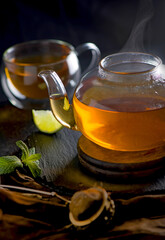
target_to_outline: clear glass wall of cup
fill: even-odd
[[[48,87],[51,107],[54,115],[60,123],[69,128],[79,130],[87,139],[105,148],[120,151],[140,151],[157,147],[165,144],[165,83],[162,68],[162,63],[159,57],[144,53],[136,52],[127,52],[110,55],[101,60],[99,66],[82,77],[81,81],[74,92],[73,101],[73,105],[66,104],[68,100],[67,94],[64,86],[58,75],[53,71],[43,71],[39,74],[45,81]]]
[[[80,63],[79,59],[79,55],[87,50],[91,51],[92,57],[91,61],[87,70],[88,70],[96,66],[100,58],[100,52],[96,45],[92,43],[85,43],[75,48],[70,44],[66,42],[58,40],[39,40],[21,43],[13,46],[6,50],[3,55],[3,59],[5,67],[5,73],[2,77],[2,81],[1,81],[3,89],[10,102],[14,105],[19,108],[26,109],[44,109],[48,107],[48,93],[46,85],[42,78],[37,75],[41,71],[49,69],[56,71],[60,77],[69,94],[72,94],[75,87],[80,79],[81,71]]]

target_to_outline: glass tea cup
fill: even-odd
[[[120,151],[140,151],[154,148],[165,144],[165,83],[162,68],[162,63],[159,57],[144,53],[134,52],[128,52],[110,55],[101,60],[99,66],[83,76],[74,93],[73,100],[73,105],[69,105],[67,94],[64,86],[58,75],[53,71],[43,71],[39,74],[45,81],[48,87],[51,107],[55,117],[63,126],[73,129],[78,130],[87,138],[93,142],[105,148]]]
[[[92,43],[85,43],[75,48],[70,44],[66,42],[58,40],[53,40],[47,39],[45,40],[39,40],[26,42],[14,45],[5,51],[3,55],[3,59],[5,67],[5,75],[2,76],[2,86],[4,91],[10,102],[18,108],[29,109],[35,108],[36,109],[44,109],[49,106],[48,93],[46,85],[42,78],[38,77],[38,73],[43,70],[51,69],[57,72],[61,79],[68,92],[68,94],[72,94],[75,87],[80,79],[81,69],[79,59],[79,55],[85,51],[90,50],[92,54],[92,59],[87,69],[93,68],[98,62],[100,58],[100,52],[96,45]]]

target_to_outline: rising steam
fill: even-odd
[[[144,45],[144,39],[146,27],[149,22],[151,19],[154,13],[154,10],[152,0],[140,0],[139,5],[139,7],[137,11],[137,15],[133,28],[129,37],[126,43],[122,49],[121,48],[121,52],[132,51],[140,51],[144,52],[146,51]]]

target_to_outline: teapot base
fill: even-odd
[[[154,148],[149,150],[141,151],[130,152],[110,150],[102,147],[92,142],[82,135],[78,142],[78,155],[81,166],[87,171],[100,177],[117,180],[140,180],[140,179],[144,181],[144,177],[154,177],[164,171],[165,165],[165,145],[160,147]]]

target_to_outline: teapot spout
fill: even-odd
[[[52,70],[44,70],[46,71],[42,71],[37,75],[42,78],[46,84],[46,85],[48,89],[49,97],[54,94],[63,95],[67,95],[66,90],[60,78],[56,72]]]
[[[40,77],[44,80],[48,89],[49,96],[51,108],[54,116],[63,126],[72,129],[77,130],[77,128],[74,117],[73,110],[72,106],[69,102],[66,90],[61,80],[56,72],[52,70],[44,70],[46,71],[42,71],[37,75]]]

